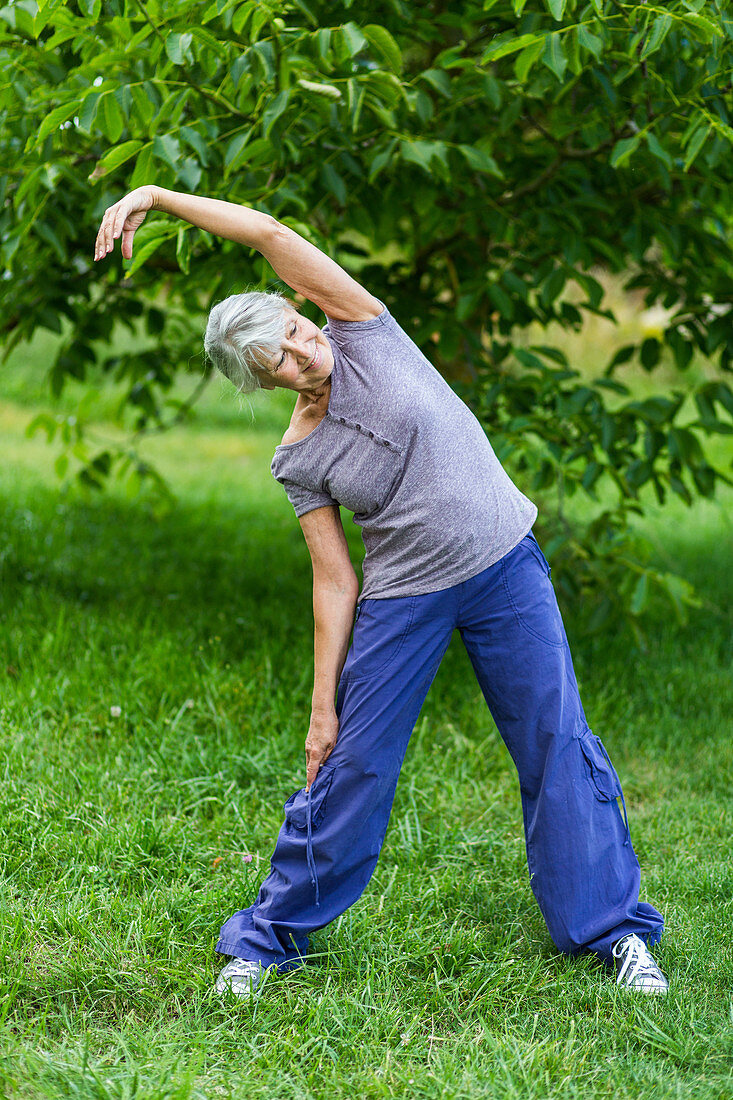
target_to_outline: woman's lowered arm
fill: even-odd
[[[132,254],[132,238],[150,209],[160,210],[216,235],[256,249],[264,256],[278,275],[296,292],[302,294],[334,319],[356,321],[367,320],[382,313],[382,305],[338,264],[315,246],[268,214],[236,203],[177,192],[151,185],[134,189],[106,211],[96,240],[95,261],[112,251],[116,239],[122,236],[122,255],[129,259]]]
[[[350,558],[338,507],[326,506],[305,514],[300,520],[311,556],[313,569],[314,657],[314,680],[310,726],[306,742],[307,788],[313,782],[321,765],[329,756],[336,742],[339,724],[335,709],[335,693],[348,650],[359,586]]]

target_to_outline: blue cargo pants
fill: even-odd
[[[650,904],[639,900],[640,870],[630,839],[619,779],[599,738],[589,729],[579,695],[570,654],[546,559],[531,532],[503,559],[464,582],[441,591],[402,598],[366,599],[358,606],[353,636],[336,695],[339,730],[336,746],[307,793],[301,789],[285,802],[285,816],[268,874],[252,907],[234,914],[223,926],[216,951],[286,969],[300,964],[307,951],[309,933],[331,922],[359,898],[373,873],[385,835],[400,770],[418,714],[454,631],[458,628],[494,720],[518,770],[531,886],[556,948],[571,955],[588,950],[610,963],[612,942],[633,931],[650,945],[659,941],[664,919]]]

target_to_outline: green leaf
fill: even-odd
[[[241,34],[247,22],[254,13],[258,5],[251,2],[239,2],[236,0],[233,5],[236,9],[233,15],[231,26],[236,35]]]
[[[647,143],[650,150],[658,159],[664,163],[667,168],[671,170],[673,167],[673,159],[665,148],[661,144],[655,134],[648,130],[645,136]]]
[[[694,29],[697,37],[706,43],[711,42],[716,36],[720,36],[724,33],[721,28],[711,20],[698,14],[691,13],[687,14],[680,14],[678,17],[685,25]]]
[[[351,78],[347,81],[348,111],[352,132],[356,132],[358,125],[365,96],[366,90],[363,85],[357,85],[355,79]]]
[[[312,25],[317,27],[319,24],[319,20],[313,11],[305,2],[305,0],[293,0],[293,2],[305,15]]]
[[[112,171],[135,155],[139,151],[143,144],[140,140],[129,140],[114,148],[105,153],[98,163],[95,169],[96,174],[101,168],[105,173]]]
[[[496,37],[481,56],[481,64],[496,60],[524,49],[531,44],[544,41],[544,37],[532,34],[525,34],[513,38],[510,31]]]
[[[250,141],[252,130],[245,133],[238,135],[229,143],[225,160],[225,178],[246,163],[250,163],[256,160],[263,151],[267,151],[271,158],[272,148],[270,141],[264,138],[258,138]]]
[[[563,17],[567,0],[546,0],[547,6],[550,13],[556,21],[560,21]]]
[[[527,0],[513,0],[513,5],[514,13],[517,17],[521,16],[525,6],[526,6]]]
[[[712,129],[712,124],[708,123],[703,123],[694,133],[690,140],[684,164],[684,171],[687,172],[698,155],[709,135]]]
[[[133,104],[133,109],[132,114],[137,120],[145,131],[148,131],[156,111],[157,104],[152,101],[148,90],[144,85],[138,84],[131,85],[131,92]]]
[[[352,57],[356,56],[367,44],[367,39],[365,35],[355,22],[349,22],[340,27],[340,33],[342,40],[346,46],[349,56]]]
[[[116,144],[121,136],[124,128],[124,120],[119,106],[113,92],[106,92],[100,100],[97,115],[97,123],[102,132],[111,142]]]
[[[507,270],[502,273],[502,281],[510,292],[516,295],[526,302],[529,296],[529,289],[527,283],[513,271]]]
[[[129,183],[131,189],[153,182],[155,177],[155,171],[153,165],[153,142],[148,142],[139,152],[137,158],[135,168]]]
[[[672,27],[674,21],[671,15],[665,13],[655,17],[652,23],[651,30],[644,43],[640,56],[640,60],[643,60],[658,50]]]
[[[385,167],[392,161],[396,146],[396,141],[392,140],[386,148],[376,153],[373,158],[369,167],[368,182],[371,184]]]
[[[348,192],[343,179],[336,171],[334,167],[330,163],[324,162],[321,169],[321,176],[326,187],[337,199],[341,206],[346,206]]]
[[[513,301],[498,283],[489,283],[487,287],[487,292],[489,297],[502,316],[508,320],[513,320],[515,313]],[[515,348],[514,351],[517,358],[527,366],[527,358],[533,359],[536,358],[522,348]]]
[[[543,39],[539,39],[521,51],[515,61],[514,66],[515,74],[520,83],[524,83],[531,68],[543,53],[544,43]]]
[[[396,74],[402,70],[402,55],[398,44],[386,28],[377,24],[368,24],[362,29],[370,45],[387,63]]]
[[[640,359],[643,366],[646,370],[650,371],[656,366],[659,361],[660,355],[660,341],[655,337],[647,337],[642,343],[640,351]]]
[[[156,158],[165,162],[176,172],[178,168],[178,162],[181,156],[180,142],[175,138],[169,135],[157,135],[153,141],[153,151]]]
[[[401,141],[401,155],[403,160],[418,165],[431,175],[433,171],[432,164],[433,160],[437,158],[445,163],[445,143],[416,140],[414,141]]]
[[[42,121],[37,133],[32,133],[26,143],[26,150],[40,143],[48,136],[55,131],[74,114],[78,108],[78,100],[72,100],[61,105],[52,110]]]
[[[649,587],[648,584],[648,574],[645,570],[639,577],[634,588],[629,606],[631,611],[635,615],[639,615],[644,609],[647,603]]]
[[[262,129],[264,138],[269,138],[272,129],[278,118],[282,115],[286,108],[290,97],[290,89],[283,89],[274,96],[263,113],[262,118]]]
[[[562,82],[568,63],[561,40],[559,32],[552,32],[546,36],[545,43],[545,48],[542,57],[543,62],[554,74],[559,81]]]
[[[170,33],[166,36],[165,45],[166,52],[171,61],[175,64],[180,65],[186,62],[193,62],[193,57],[191,46],[193,35],[189,32],[184,33]]]
[[[34,224],[34,230],[40,238],[46,242],[54,251],[60,263],[65,264],[67,260],[67,252],[58,236],[56,229],[53,225],[48,222],[39,220]]]
[[[124,261],[126,268],[125,279],[129,278],[133,274],[165,243],[173,237],[177,235],[179,227],[172,222],[154,222],[145,224],[137,231],[133,246],[133,255],[131,261]]]
[[[196,159],[192,157],[188,157],[178,163],[176,171],[176,175],[190,192],[196,192],[202,176],[202,168]]]
[[[490,154],[474,146],[463,144],[459,144],[458,148],[470,167],[476,171],[489,173],[501,179],[505,178],[504,174],[499,167],[497,163]]]
[[[179,126],[179,133],[189,146],[193,148],[198,155],[199,160],[204,167],[208,166],[209,162],[209,149],[202,135],[195,129],[186,125]]]
[[[229,141],[224,159],[224,167],[227,172],[237,167],[244,162],[246,156],[243,152],[249,140],[253,130],[250,128],[238,134]]]
[[[695,594],[693,586],[683,578],[678,575],[667,572],[656,578],[662,590],[669,599],[674,610],[676,618],[680,625],[685,625],[688,619],[687,607],[700,607],[700,600]]]
[[[79,113],[79,129],[87,133],[91,133],[95,121],[100,100],[103,94],[96,89],[86,95],[82,103]]]
[[[592,33],[585,24],[579,24],[577,30],[578,39],[580,46],[592,53],[599,60],[603,50],[604,43],[602,38]]]
[[[184,274],[188,274],[190,269],[191,248],[190,233],[189,227],[183,225],[178,228],[176,248],[176,258],[179,268]]]
[[[26,437],[32,437],[41,427],[46,433],[47,442],[51,442],[54,438],[59,425],[56,418],[47,413],[38,413],[28,424],[25,430]]]
[[[617,142],[612,149],[609,161],[611,167],[616,168],[620,167],[628,161],[631,155],[638,148],[641,138],[641,132],[633,134],[630,138],[623,139]]]
[[[444,70],[432,68],[425,71],[420,74],[421,78],[427,81],[439,94],[448,99],[452,98],[452,87],[450,78]]]
[[[264,40],[255,44],[252,48],[253,55],[257,61],[261,71],[263,79],[268,82],[274,79],[276,72],[276,58],[272,42]]]

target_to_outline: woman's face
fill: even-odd
[[[266,368],[265,388],[281,387],[300,392],[318,390],[330,376],[334,365],[333,354],[329,343],[318,326],[289,307],[284,312],[284,330],[280,351],[273,362]]]

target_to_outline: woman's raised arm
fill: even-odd
[[[382,312],[382,305],[337,263],[297,233],[267,214],[235,203],[172,191],[154,185],[134,189],[105,212],[95,243],[95,260],[101,259],[114,249],[114,241],[120,237],[123,257],[131,258],[133,237],[149,210],[157,209],[182,219],[213,234],[256,249],[265,257],[278,275],[295,291],[302,294],[334,319],[350,321],[368,320]]]

